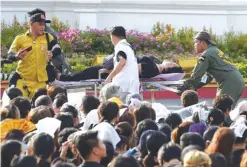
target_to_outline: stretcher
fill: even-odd
[[[172,73],[168,74],[161,74],[154,77],[153,78],[145,79],[140,78],[141,88],[140,87],[140,92],[145,91],[150,89],[155,90],[166,90],[171,91],[176,93],[179,91],[175,88],[178,86],[179,86],[183,85],[184,81],[182,80],[185,75],[185,73]],[[55,80],[55,81],[50,83],[50,85],[62,86],[63,87],[66,89],[70,89],[83,88],[91,90],[95,91],[94,92],[95,96],[97,96],[97,92],[102,88],[104,81],[105,80],[101,79],[101,74],[99,74],[99,78],[97,79],[93,79],[76,82],[72,81],[67,82]]]

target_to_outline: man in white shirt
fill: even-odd
[[[111,32],[111,40],[114,46],[114,68],[112,72],[110,73],[105,81],[105,83],[109,83],[111,82],[121,87],[121,93],[120,97],[122,101],[125,101],[126,96],[129,94],[139,94],[139,85],[140,87],[138,68],[137,59],[135,55],[135,53],[130,44],[127,42],[126,37],[126,33],[125,29],[121,26],[115,26]]]

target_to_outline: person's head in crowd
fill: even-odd
[[[99,139],[98,138],[98,132],[96,131],[89,130],[89,131],[82,133],[76,137],[75,142],[77,149],[81,157],[84,161],[85,162],[94,160],[93,161],[100,163],[101,159],[104,159],[102,158],[106,157],[106,148],[103,142]]]
[[[225,121],[225,116],[223,112],[219,109],[218,108],[214,108],[210,110],[209,115],[208,113],[207,124],[210,126],[217,126],[222,127],[223,125],[224,119]]]
[[[142,101],[142,105],[146,106],[147,107],[152,108],[152,103],[147,101]]]
[[[151,116],[151,119],[155,121],[156,119],[156,112],[153,108],[149,108]]]
[[[109,99],[113,97],[117,97],[118,98],[120,97],[121,89],[119,86],[112,83],[109,83],[105,85],[100,91],[100,95],[99,97],[100,101],[104,101],[103,102],[108,100]]]
[[[179,145],[178,145],[174,143],[170,142],[166,144],[165,144],[159,149],[158,156],[158,161],[160,166],[168,166],[170,162],[175,163],[174,166],[177,165],[176,167],[179,167],[180,163],[181,165],[180,159],[182,150]]]
[[[136,131],[137,137],[139,140],[143,132],[147,131],[148,130],[153,130],[157,131],[158,130],[158,126],[157,125],[154,121],[150,119],[148,119],[141,121],[137,126]]]
[[[55,96],[60,93],[64,94],[65,96],[66,94],[66,89],[63,88],[59,86],[51,86],[47,88],[47,94],[52,100],[53,102],[55,97]]]
[[[211,160],[212,164],[211,163],[211,167],[227,167],[227,163],[225,158],[223,154],[219,153],[212,153],[214,154],[210,154],[209,156]]]
[[[158,131],[157,131],[153,133],[148,135],[146,141],[146,146],[148,151],[148,155],[144,158],[143,163],[145,167],[153,166],[158,165],[157,160],[158,152],[160,148],[163,144],[168,143],[167,136],[164,134]]]
[[[191,124],[192,126],[193,122],[189,122],[188,120],[188,122],[184,122],[182,123],[176,128],[172,131],[171,136],[172,141],[178,144],[180,143],[180,139],[183,134],[189,131],[190,126]]]
[[[11,87],[6,90],[6,94],[7,94],[10,100],[11,100],[17,97],[22,97],[23,95],[20,89],[15,87]]]
[[[123,39],[126,39],[126,32],[124,28],[125,27],[119,26],[115,26],[117,27],[114,27],[111,31],[110,35],[111,39],[113,45],[116,46],[119,41]]]
[[[22,143],[24,143],[27,147],[25,151],[25,154],[29,156],[33,156],[34,155],[33,150],[33,140],[34,136],[38,133],[34,132],[29,132],[31,133],[27,133],[24,137],[22,141]]]
[[[61,125],[59,131],[61,131],[65,128],[72,128],[74,127],[73,116],[69,113],[59,113],[55,115],[55,118],[61,121]]]
[[[179,126],[182,122],[182,119],[180,115],[176,113],[171,113],[171,115],[170,113],[166,119],[165,118],[165,123],[169,125],[172,129],[174,129]]]
[[[202,137],[202,136],[197,133],[190,132],[186,132],[188,133],[185,133],[181,136],[180,141],[180,145],[182,149],[186,147],[186,146],[193,145],[198,145],[202,148],[205,149],[205,143]]]
[[[31,100],[32,107],[35,107],[35,102],[37,98],[43,95],[47,95],[47,89],[45,88],[40,88],[36,90]]]
[[[31,110],[28,115],[27,120],[28,120],[34,123],[35,124],[37,124],[39,120],[40,120],[47,117],[52,117],[50,118],[54,117],[54,111],[50,108],[46,106],[41,106],[37,107]]]
[[[240,167],[246,167],[247,165],[247,150],[243,153],[240,165]]]
[[[206,131],[207,127],[205,123],[192,123],[194,124],[190,125],[189,130],[189,132],[194,132],[200,134],[202,137],[205,131]]]
[[[131,156],[125,156],[122,155],[115,157],[113,161],[109,164],[109,167],[140,167],[140,166],[137,160]]]
[[[182,148],[181,159],[182,161],[184,157],[188,152],[195,150],[193,151],[203,151],[205,150],[198,145],[188,145],[190,146],[186,146],[183,150]]]
[[[209,156],[205,153],[201,151],[197,151],[193,150],[195,151],[191,151],[187,153],[186,153],[183,159],[183,167],[211,167],[211,160]]]
[[[50,166],[53,167],[77,167],[75,165],[69,162],[58,162],[52,165]]]
[[[228,165],[229,164],[231,163],[231,159],[230,157],[233,147],[234,143],[236,138],[234,133],[231,129],[224,127],[220,128],[219,128],[214,135],[212,140],[209,145],[206,149],[205,152],[208,154],[212,154],[218,152],[218,153],[222,153],[225,157],[227,161]]]
[[[236,108],[229,113],[231,120],[235,121],[240,117],[238,116],[244,115],[247,121],[247,101],[245,100],[242,101],[238,104]]]
[[[98,98],[94,96],[88,95],[87,95],[83,97],[81,107],[82,107],[82,111],[83,111],[86,116],[91,110],[96,109],[97,109],[100,104],[100,102]]]
[[[46,95],[42,95],[38,97],[35,101],[35,107],[42,106],[47,106],[51,108],[52,108],[52,101],[50,97]]]
[[[130,142],[133,142],[134,135],[134,131],[132,126],[127,122],[122,122],[118,123],[115,127],[115,129],[119,135],[123,136],[127,138],[127,142],[128,146],[132,143]]]
[[[137,110],[140,109],[141,105],[142,107],[142,102],[140,100],[136,99],[134,99],[132,98],[128,107],[131,111]]]
[[[187,90],[183,92],[181,96],[181,102],[183,107],[187,107],[198,103],[199,102],[198,93],[196,91],[192,90]]]
[[[130,105],[131,101],[131,99],[136,99],[140,101],[143,101],[143,99],[142,95],[138,94],[128,94],[126,97],[126,104],[129,105]]]
[[[77,127],[79,124],[78,111],[74,106],[70,105],[67,103],[63,104],[63,105],[60,110],[61,113],[68,113],[72,115],[73,117],[74,127]]]
[[[143,106],[140,107],[140,109],[134,111],[134,113],[136,120],[137,124],[142,121],[146,119],[152,119],[152,114],[150,108],[143,105]]]
[[[22,142],[22,140],[25,135],[25,133],[21,130],[14,129],[10,131],[6,134],[6,135],[4,139],[7,140],[16,140]]]
[[[45,133],[41,133],[36,135],[35,135],[33,139],[33,152],[36,157],[38,160],[38,166],[49,166],[52,160],[52,154],[56,151],[55,144],[52,137],[49,134]]]
[[[12,99],[10,103],[13,104],[19,109],[21,118],[25,119],[30,111],[31,109],[31,104],[29,100],[27,98],[23,97],[17,97],[13,99]]]
[[[212,140],[214,135],[219,128],[218,126],[211,126],[204,132],[203,137],[206,147],[209,145]]]
[[[127,137],[122,135],[119,135],[120,139],[121,139],[116,146],[116,150],[115,151],[118,155],[122,155],[123,154],[128,150],[129,146],[129,141]]]
[[[55,113],[59,113],[61,109],[61,108],[63,105],[64,104],[68,102],[67,97],[63,94],[59,93],[61,94],[58,94],[56,95],[54,100],[53,103],[53,108]]]
[[[104,166],[105,167],[107,167],[110,162],[111,162],[114,157],[115,151],[112,144],[110,143],[112,142],[104,141],[103,142],[104,146],[105,144],[106,151],[106,155],[105,157],[101,159],[100,164]]]
[[[20,112],[18,108],[13,104],[10,104],[6,106],[5,107],[0,109],[1,117],[1,121],[5,120],[6,119],[20,119]]]
[[[9,167],[12,160],[15,156],[20,156],[22,151],[22,146],[21,142],[20,142],[16,140],[10,140],[8,141],[7,141],[1,145],[1,167]]]
[[[230,96],[226,94],[221,94],[223,95],[216,96],[213,101],[213,107],[220,109],[226,116],[228,116],[230,111],[231,111],[233,103],[234,103],[234,101]]]
[[[148,153],[146,142],[148,135],[158,132],[154,130],[146,130],[148,131],[144,131],[140,138],[139,142],[137,147],[138,147],[140,153],[140,157],[141,159],[145,158],[146,155],[147,157]]]
[[[119,120],[119,122],[126,122],[130,123],[130,124],[133,128],[136,127],[136,122],[135,115],[133,113],[129,112],[128,107],[122,115],[120,115]]]
[[[116,97],[113,97],[109,99],[106,101],[115,102],[119,107],[120,109],[120,107],[123,108],[125,107],[121,107],[124,105],[121,99]]]
[[[99,110],[98,114],[99,113],[100,122],[106,121],[112,124],[116,124],[118,122],[119,114],[119,106],[114,102],[104,102],[99,106],[98,110]]]
[[[9,166],[14,167],[36,167],[37,165],[37,163],[35,157],[31,156],[16,156],[16,158],[15,156],[11,162],[11,165]]]
[[[168,140],[171,141],[171,134],[172,130],[170,126],[167,124],[161,124],[160,123],[159,128],[158,130],[166,135]]]

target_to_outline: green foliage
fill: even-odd
[[[240,72],[243,76],[244,77],[246,78],[247,76],[247,63],[245,62],[241,62],[243,63],[237,63],[235,64],[237,68],[238,68]]]
[[[64,30],[71,28],[70,27],[67,20],[65,23],[61,21],[58,21],[60,20],[56,17],[53,17],[51,21],[50,27],[53,28],[54,31],[56,32],[60,32]]]

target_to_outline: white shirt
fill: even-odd
[[[118,55],[119,51],[123,51],[127,56],[126,63],[122,70],[114,77],[113,76],[112,82],[115,84],[120,86],[122,92],[127,93],[135,94],[139,94],[139,85],[140,87],[139,77],[138,66],[136,57],[134,52],[130,46],[130,44],[124,39],[120,41],[119,41],[115,47],[114,50],[114,69],[116,68],[119,63],[117,60],[117,53]]]
[[[116,148],[116,146],[121,139],[120,138],[113,126],[109,123],[107,122],[103,122],[99,124],[95,127],[92,129],[98,131],[98,138],[103,141],[107,141],[111,143],[112,143],[112,144],[115,150]]]
[[[98,110],[99,109],[93,109],[95,110],[91,110],[87,115],[84,121],[83,127],[79,129],[84,130],[89,130],[90,126],[94,127],[96,125],[99,123]]]

